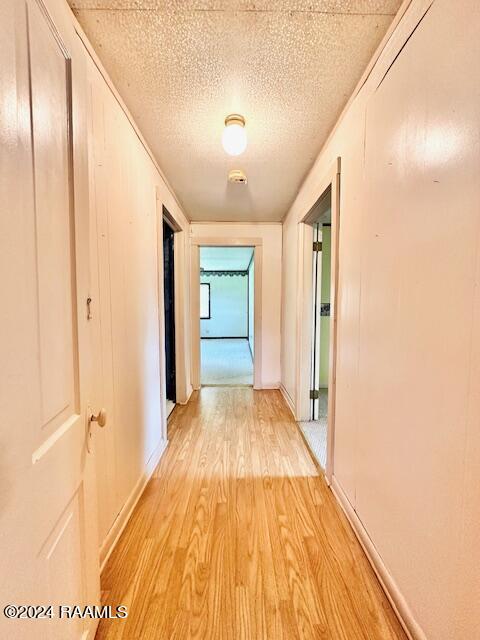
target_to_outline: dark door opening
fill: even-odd
[[[172,403],[176,403],[176,369],[175,362],[176,358],[175,349],[175,306],[174,283],[174,231],[164,218],[163,225],[164,286],[164,303],[165,325],[165,351],[166,373],[166,396]]]

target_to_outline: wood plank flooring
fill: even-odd
[[[169,426],[169,446],[137,506],[102,575],[103,602],[108,605],[128,605],[129,615],[126,620],[101,620],[96,640],[307,640],[407,640],[351,528],[313,462],[279,391],[254,391],[248,388],[204,388],[184,407],[176,407]]]

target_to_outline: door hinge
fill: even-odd
[[[320,394],[319,390],[310,390],[310,399],[317,400],[315,399],[319,399],[320,395]]]
[[[320,241],[314,241],[313,244],[313,252],[321,252],[322,250],[322,242]]]

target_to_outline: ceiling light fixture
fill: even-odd
[[[247,138],[245,128],[245,121],[244,117],[238,114],[231,114],[225,118],[225,128],[222,137],[222,144],[224,149],[229,155],[236,156],[241,154],[245,151],[247,144]]]

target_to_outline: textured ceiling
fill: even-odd
[[[399,6],[399,0],[69,0],[76,15],[145,137],[190,220],[279,221],[287,211],[307,173]],[[241,113],[246,119],[248,146],[244,154],[236,158],[227,157],[221,145],[224,117],[233,112]],[[249,178],[246,186],[227,183],[227,173],[232,168],[242,168]]]
[[[200,247],[200,268],[206,270],[246,270],[249,266],[253,253],[253,248],[245,247]]]

